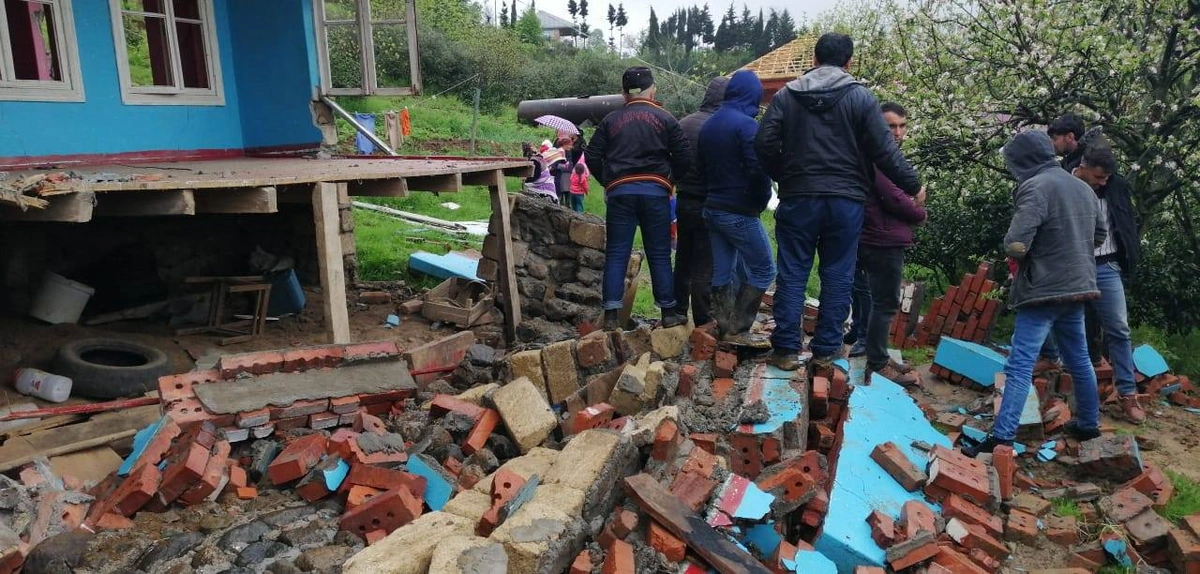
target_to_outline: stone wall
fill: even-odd
[[[523,321],[525,325],[523,339],[559,339],[570,337],[583,322],[597,322],[602,310],[602,283],[605,260],[605,225],[602,219],[594,215],[575,212],[540,199],[522,195],[510,195],[514,260]],[[497,231],[499,224],[498,218],[494,214],[490,228],[491,233],[485,238],[479,272],[481,278],[496,282],[501,272],[498,261],[501,245]],[[626,301],[632,304],[634,279],[641,266],[641,254],[634,254],[628,267]],[[499,300],[502,309],[507,307],[507,302]],[[546,322],[560,329],[546,328]]]

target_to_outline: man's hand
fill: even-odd
[[[916,205],[923,207],[925,206],[926,198],[926,187],[923,186],[914,198],[913,198]]]

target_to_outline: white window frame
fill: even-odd
[[[419,95],[422,91],[418,42],[416,5],[414,0],[407,0],[404,23],[407,29],[411,84],[407,87],[379,87],[376,72],[373,26],[377,24],[398,24],[400,21],[388,20],[372,22],[370,7],[370,0],[355,0],[357,7],[357,20],[362,66],[362,88],[332,88],[325,8],[325,0],[313,0],[320,77],[322,94],[331,96],[396,95]]]
[[[160,15],[165,21],[172,76],[180,86],[133,86],[129,67],[128,50],[125,40],[124,17],[125,10],[121,7],[121,0],[109,0],[113,34],[122,99],[126,105],[165,105],[220,106],[225,105],[221,67],[221,52],[217,39],[216,22],[212,0],[197,0],[205,45],[205,58],[210,88],[182,88],[183,74],[173,2],[169,0],[163,0],[165,16]]]
[[[55,38],[55,44],[58,48],[59,68],[64,79],[57,81],[29,80],[15,79],[12,49],[8,31],[7,12],[0,3],[0,101],[83,102],[85,97],[81,73],[71,0],[33,0],[33,3],[51,5]]]

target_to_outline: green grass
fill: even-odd
[[[1057,515],[1063,517],[1073,517],[1082,522],[1083,520],[1083,513],[1078,503],[1072,500],[1063,498],[1052,501],[1053,505],[1053,512]]]
[[[902,349],[901,353],[905,363],[910,365],[917,366],[930,363],[933,351],[933,347],[917,347],[915,348]]]
[[[1101,568],[1098,572],[1098,574],[1136,574],[1136,568],[1116,565],[1110,565]]]
[[[1170,470],[1165,470],[1174,487],[1174,494],[1163,513],[1166,518],[1174,522],[1179,522],[1182,518],[1200,513],[1200,483],[1186,476]]]
[[[355,234],[359,276],[365,280],[404,280],[416,288],[428,288],[436,285],[441,281],[427,276],[409,273],[407,265],[409,256],[416,251],[425,251],[437,254],[443,254],[449,251],[480,247],[478,239],[467,236],[458,236],[415,225],[381,214],[363,210],[354,210]]]

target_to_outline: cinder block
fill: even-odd
[[[647,385],[647,375],[646,368],[633,364],[629,364],[624,367],[608,399],[609,405],[610,403],[619,415],[636,415],[643,409],[644,405],[642,398],[646,393]]]
[[[546,401],[529,379],[522,378],[511,382],[499,389],[493,396],[493,401],[510,435],[519,447],[522,453],[527,453],[546,439],[557,424],[557,420]]]
[[[426,574],[429,570],[436,547],[444,540],[454,536],[471,536],[475,524],[465,518],[443,512],[433,512],[422,516],[352,556],[343,566],[343,574],[378,574],[385,572],[392,574]]]
[[[580,388],[578,365],[575,357],[573,340],[568,340],[549,345],[541,351],[541,358],[546,380],[545,382],[549,400],[552,404],[558,404],[563,402]]]

